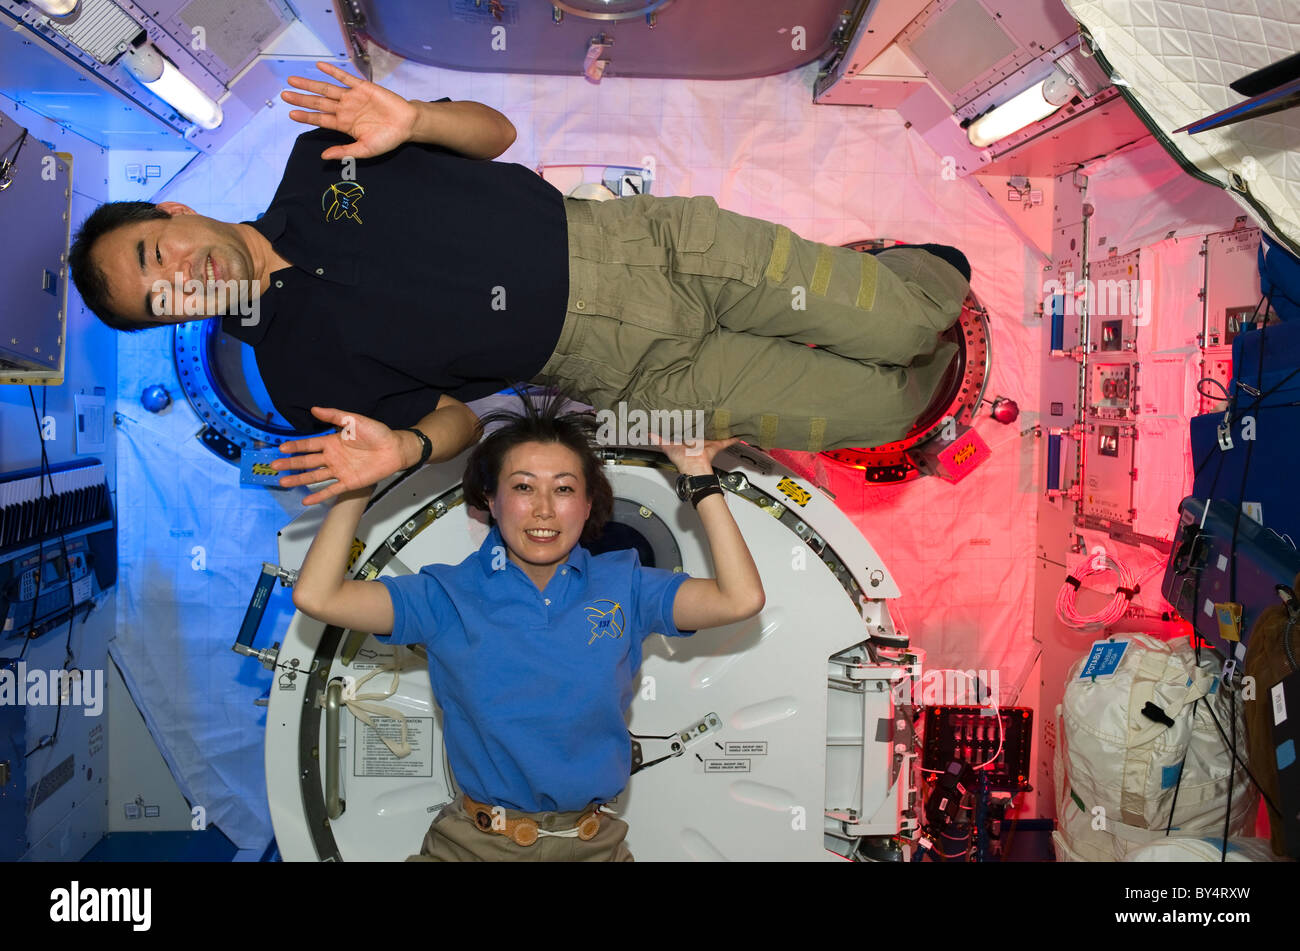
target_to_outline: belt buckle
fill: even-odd
[[[515,820],[514,828],[505,834],[520,847],[529,847],[536,843],[539,836],[537,823],[530,818],[525,817]]]
[[[539,836],[537,822],[525,816],[515,820],[504,820],[504,827],[500,826],[496,823],[494,814],[485,808],[479,806],[474,809],[472,819],[476,827],[483,832],[503,835],[522,847],[528,847],[536,843]]]
[[[576,826],[578,833],[578,839],[585,841],[589,841],[598,834],[600,825],[600,816],[599,809],[588,814],[578,821]]]

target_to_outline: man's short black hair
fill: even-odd
[[[600,537],[602,530],[613,514],[613,491],[593,447],[597,426],[594,413],[560,413],[571,400],[561,392],[553,391],[549,400],[540,406],[524,392],[524,386],[515,383],[514,390],[521,397],[523,413],[501,410],[484,415],[479,422],[483,428],[500,421],[507,423],[486,436],[470,453],[463,479],[464,498],[472,506],[488,512],[488,500],[496,494],[506,454],[515,447],[530,442],[561,444],[575,453],[581,461],[587,496],[593,505],[579,542],[589,544]],[[489,511],[489,523],[494,523]]]
[[[119,201],[102,204],[85,220],[70,246],[68,262],[71,277],[86,306],[106,325],[117,330],[131,332],[147,329],[155,325],[123,317],[113,311],[110,305],[107,278],[103,271],[91,263],[91,251],[98,240],[119,227],[138,222],[172,217],[169,213],[150,202],[136,201]]]

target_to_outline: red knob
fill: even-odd
[[[1007,398],[999,397],[993,402],[991,412],[994,419],[1003,424],[1010,424],[1016,421],[1019,415],[1019,408],[1016,402]]]

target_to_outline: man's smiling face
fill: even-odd
[[[91,256],[92,264],[102,271],[107,281],[112,308],[119,316],[148,325],[178,323],[196,319],[237,313],[240,300],[239,286],[225,283],[253,280],[253,260],[244,238],[234,225],[196,214],[186,206],[166,201],[157,207],[171,213],[171,217],[135,222],[118,227],[96,241]],[[257,289],[244,288],[245,301],[259,296]],[[218,295],[215,282],[223,282],[225,293]]]

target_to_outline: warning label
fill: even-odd
[[[725,747],[726,756],[742,756],[767,755],[767,741],[749,741],[747,742],[726,742]]]
[[[750,771],[750,759],[708,759],[704,761],[706,773],[734,773]]]
[[[399,760],[381,740],[381,734],[396,744],[401,742],[401,722],[391,718],[373,715],[374,729],[354,717],[354,754],[353,775],[360,777],[432,777],[432,752],[433,718],[420,718],[410,717],[406,718],[407,740],[412,752]]]
[[[356,671],[368,671],[387,666],[391,666],[394,662],[394,654],[377,654],[372,651],[361,650],[348,667]]]

